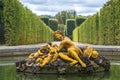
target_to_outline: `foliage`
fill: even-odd
[[[81,25],[83,21],[84,23],[85,19],[86,18],[82,18],[78,16],[74,19],[76,20],[76,25],[79,26],[80,26],[80,23]]]
[[[79,36],[79,27],[78,27],[74,29],[73,32],[73,41],[74,41],[78,42],[79,40],[78,41],[79,37],[78,34]]]
[[[74,10],[67,10],[69,11],[64,11],[58,12],[55,16],[55,17],[58,21],[59,24],[64,24],[65,26],[66,22],[66,19],[71,19],[75,18],[76,14],[76,11]]]
[[[55,31],[56,31],[58,27],[58,23],[57,19],[50,19],[49,21],[49,25],[52,30]]]
[[[40,19],[47,25],[49,25],[49,17],[45,16],[40,16]]]
[[[68,19],[66,20],[67,32],[68,36],[72,39],[72,32],[75,28],[76,27],[76,23],[74,19]]]
[[[59,30],[63,32],[65,35],[65,25],[63,24],[58,24],[58,26],[57,30]]]
[[[3,11],[3,5],[4,5],[2,0],[0,0],[0,44],[4,44],[5,41],[4,36],[4,24]]]
[[[100,12],[93,15],[89,17],[78,27],[80,28],[77,28],[79,32],[79,35],[76,29],[75,30],[73,33],[73,35],[78,34],[78,39],[79,37],[78,41],[83,42],[85,42],[95,44],[110,45],[120,45],[120,14],[119,16],[120,12],[120,1],[118,0],[111,0],[107,2],[100,10]],[[74,36],[75,39],[72,39],[76,41],[76,36],[75,38]]]
[[[3,0],[4,5],[3,12],[4,20],[5,36],[6,44],[9,45],[14,45],[29,44],[33,44],[43,42],[48,42],[48,40],[51,41],[53,40],[52,33],[53,31],[44,23],[43,22],[39,17],[27,8],[22,5],[19,1],[20,0]],[[45,33],[47,32],[48,34]]]

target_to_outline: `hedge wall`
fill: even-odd
[[[4,44],[5,43],[4,34],[4,24],[3,11],[3,4],[2,0],[0,0],[0,44]]]
[[[54,31],[56,31],[58,27],[58,20],[56,19],[49,19],[49,24],[50,28]]]
[[[109,45],[120,45],[120,1],[118,0],[111,0],[107,2],[100,10],[100,12],[95,14],[91,16],[86,20],[79,26],[78,31],[75,29],[76,31],[73,32],[73,35],[77,34],[79,30],[78,39],[79,37],[78,41],[81,42],[96,44]],[[72,39],[76,41],[76,39],[74,36],[75,39]]]
[[[48,40],[51,41],[53,40],[52,33],[53,31],[44,23],[43,22],[36,14],[32,13],[32,11],[31,11],[22,5],[19,1],[20,0],[3,0],[4,5],[3,12],[4,20],[5,36],[5,43],[8,45],[13,45],[30,44],[34,44],[44,42],[48,42]],[[46,32],[48,33],[50,34],[46,34]]]
[[[75,19],[67,19],[66,22],[67,32],[68,38],[69,36],[72,40],[72,31],[75,29],[76,25]]]
[[[85,19],[78,16],[78,17],[75,18],[76,22],[76,25],[79,26],[82,24],[83,21],[84,23]]]
[[[40,16],[40,19],[47,25],[49,25],[49,17],[44,16]]]
[[[79,40],[79,34],[80,36],[79,31],[79,27],[78,27],[74,29],[73,32],[73,41],[78,42]]]

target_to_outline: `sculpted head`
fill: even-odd
[[[53,35],[56,39],[61,40],[62,40],[63,35],[64,36],[62,32],[59,30],[58,30],[54,32]]]

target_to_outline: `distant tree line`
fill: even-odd
[[[40,18],[27,8],[22,5],[19,1],[20,0],[0,0],[0,8],[2,4],[2,10],[1,8],[0,10],[0,25],[3,23],[1,22],[4,18],[4,34],[1,35],[4,35],[5,39],[1,41],[5,41],[4,45],[5,44],[10,45],[15,45],[30,44],[34,44],[38,43],[45,42],[53,41],[53,37],[52,34],[53,30],[50,29]],[[2,15],[3,19],[1,19],[1,17]],[[1,36],[0,38],[1,40]]]
[[[86,20],[78,27],[74,29],[73,34],[73,40],[75,41],[88,43],[95,44],[110,45],[120,45],[120,1],[118,0],[109,0],[100,10],[100,12],[95,14],[91,16]]]
[[[45,16],[45,15],[40,16],[40,17],[46,25],[48,25],[53,31],[57,30],[61,30],[64,34],[72,39],[72,32],[75,28],[75,27],[80,25],[81,23],[85,21],[86,18],[82,17],[84,16],[79,16],[77,15],[75,10],[65,10],[67,11],[62,11],[57,13],[54,17]]]

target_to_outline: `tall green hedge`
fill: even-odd
[[[73,36],[73,41],[74,41],[78,42],[79,40],[79,27],[78,27],[74,29],[73,32],[74,33]]]
[[[49,25],[49,17],[44,16],[40,16],[40,19],[47,25]]]
[[[76,25],[79,26],[81,25],[79,24],[83,24],[81,23],[85,21],[85,18],[82,18],[78,16],[78,17],[75,18],[76,22]]]
[[[57,30],[59,30],[63,32],[65,35],[65,25],[63,24],[58,24],[58,26]]]
[[[5,36],[5,41],[7,45],[13,45],[30,44],[34,44],[42,42],[48,42],[48,40],[51,41],[53,40],[52,33],[53,31],[47,26],[46,25],[36,14],[32,13],[32,11],[31,11],[22,5],[19,1],[20,0],[3,0],[4,5],[3,12],[4,20]],[[46,34],[46,32],[48,33],[50,34]]]
[[[58,20],[56,19],[49,19],[49,24],[50,28],[54,31],[56,31],[58,27]]]
[[[0,44],[4,44],[5,40],[4,39],[4,24],[3,11],[3,5],[4,5],[2,1],[3,0],[0,0]]]
[[[95,44],[110,45],[120,45],[120,1],[118,0],[111,0],[107,2],[100,10],[101,11],[91,16],[80,25],[78,29],[77,27],[73,33],[73,35],[77,34],[78,32],[76,31],[79,31],[78,38],[79,38],[78,41],[82,42]],[[74,37],[75,39],[72,40],[76,40],[76,38],[77,37]]]
[[[3,4],[2,0],[0,0],[0,24],[2,24],[2,23],[3,19],[2,21],[3,15]]]
[[[102,36],[103,39],[101,39],[102,44],[115,45],[120,45],[120,23],[119,25],[120,21],[120,14],[119,16],[120,12],[120,1],[118,0],[111,0],[107,2],[100,11],[100,27],[102,28],[101,31],[102,33],[98,33],[101,35],[102,34],[103,38]]]
[[[92,43],[93,44],[97,44],[98,40],[98,33],[99,23],[98,25],[99,19],[98,21],[99,17],[98,19],[98,14],[93,14],[95,15],[91,16],[86,20],[85,19],[85,23],[84,21],[79,28],[76,29],[80,29],[77,31],[79,32],[78,37],[79,39],[78,40],[82,42]],[[77,33],[78,32],[73,32],[73,35]]]
[[[67,19],[66,21],[67,33],[70,38],[72,38],[72,31],[75,29],[76,25],[75,19]]]

